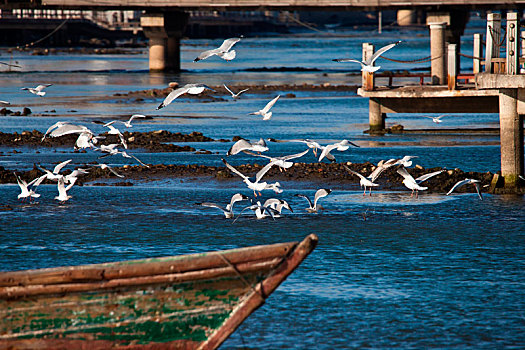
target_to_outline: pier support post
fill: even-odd
[[[447,52],[448,56],[448,74],[447,72],[448,78],[447,77],[448,86],[448,90],[456,90],[457,76],[457,71],[456,73],[457,66],[456,57],[457,59],[456,50],[456,44],[450,44],[449,43]]]
[[[520,181],[518,176],[524,174],[524,167],[523,120],[522,116],[518,114],[518,89],[499,89],[499,107],[500,129],[501,157],[501,171],[504,178],[505,189],[513,189],[517,187]]]
[[[445,31],[446,23],[444,22],[439,23],[433,22],[427,23],[430,27],[430,34],[431,62],[431,73],[432,85],[444,85],[446,81],[446,68],[445,61],[446,63],[445,42]]]
[[[485,72],[490,73],[500,73],[494,71],[492,64],[493,58],[499,58],[500,31],[501,29],[501,15],[498,13],[487,13],[487,27],[486,40],[485,63]]]
[[[473,60],[473,73],[476,74],[481,72],[481,68],[482,46],[482,38],[481,34],[477,33],[475,35],[474,33],[473,50],[473,56],[475,57]]]
[[[520,70],[519,62],[520,52],[520,37],[521,33],[518,18],[518,14],[515,12],[508,12],[507,15],[507,21],[506,44],[506,74],[510,75],[514,75],[519,74]]]
[[[401,9],[397,11],[397,24],[400,26],[410,26],[415,24],[415,10],[411,9]]]
[[[149,67],[150,71],[180,71],[180,40],[188,19],[188,15],[183,12],[167,12],[163,13],[148,13],[141,16],[141,24],[144,34],[149,40]]]
[[[385,128],[386,113],[382,113],[381,106],[380,102],[373,98],[369,98],[369,134],[379,133],[383,132]]]
[[[363,71],[362,72],[362,86],[364,90],[370,91],[374,90],[375,82],[374,73]],[[368,58],[373,56],[374,52],[374,45],[369,43],[363,43],[362,46],[362,60],[363,62],[367,60]]]

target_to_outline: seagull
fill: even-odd
[[[228,156],[237,154],[241,152],[241,151],[245,151],[264,152],[269,150],[264,139],[260,138],[260,140],[256,142],[252,143],[247,140],[243,139],[240,139],[236,142],[232,146],[227,152],[226,155]]]
[[[202,93],[206,89],[213,91],[217,91],[204,84],[187,84],[182,87],[176,89],[171,92],[157,108],[157,110],[165,107],[178,97],[186,93],[196,95]]]
[[[360,186],[365,188],[364,189],[363,196],[365,196],[367,187],[371,188],[370,189],[369,194],[371,197],[371,193],[372,187],[376,187],[380,185],[378,184],[377,184],[370,180],[369,178],[365,177],[361,174],[352,170],[345,165],[343,163],[343,166],[346,170],[359,177],[360,179]]]
[[[270,120],[273,114],[270,110],[280,97],[280,95],[279,95],[273,99],[269,102],[268,102],[264,108],[256,112],[249,113],[249,115],[259,115],[263,116],[263,120]]]
[[[36,95],[43,97],[46,93],[45,91],[41,91],[48,87],[54,84],[43,84],[38,86],[34,88],[29,88],[25,87],[20,90],[26,90]]]
[[[76,125],[67,123],[59,122],[50,127],[44,136],[45,136],[49,135],[49,137],[58,137],[70,134],[79,133],[77,134],[86,133],[90,133],[94,135],[94,134],[91,130],[86,127],[82,125]],[[53,131],[49,132],[49,130],[54,127],[53,126],[57,126],[56,127]]]
[[[412,197],[415,190],[416,198],[418,197],[418,191],[423,190],[427,190],[428,187],[419,186],[421,185],[419,184],[427,180],[431,177],[436,175],[444,171],[444,170],[437,171],[432,173],[421,176],[415,179],[410,175],[404,167],[400,167],[397,169],[397,173],[404,177],[403,183],[407,188],[412,190],[411,197]]]
[[[333,191],[330,189],[320,189],[318,190],[317,190],[314,196],[314,201],[312,205],[312,203],[308,196],[307,196],[303,194],[295,194],[295,196],[304,198],[308,201],[309,205],[309,208],[306,208],[306,211],[310,213],[317,213],[320,208],[317,207],[317,203],[319,199],[324,197],[331,193]]]
[[[322,149],[322,147],[318,142],[308,139],[292,139],[287,141],[283,141],[277,140],[273,138],[269,138],[268,141],[275,142],[298,142],[305,143],[308,147],[312,149],[315,156],[317,157],[317,149]]]
[[[236,50],[230,50],[235,44],[241,40],[241,38],[235,38],[230,38],[223,41],[222,45],[218,48],[210,50],[205,51],[199,54],[198,57],[194,59],[194,63],[195,62],[206,59],[214,55],[216,55],[222,58],[227,61],[233,60],[236,56]]]
[[[395,165],[401,165],[406,168],[411,166],[413,162],[410,160],[419,156],[404,156],[403,158],[399,159],[390,159],[388,162],[396,161],[392,164]]]
[[[353,59],[348,58],[338,59],[333,59],[333,61],[338,62],[350,62],[359,63],[361,66],[361,71],[372,73],[380,69],[380,66],[373,66],[374,62],[385,52],[391,49],[402,42],[397,40],[397,42],[387,45],[381,48],[365,61],[361,61]]]
[[[102,126],[109,128],[108,134],[113,135],[118,135],[119,138],[121,142],[125,149],[128,149],[128,147],[124,137],[122,133],[116,128],[112,125],[115,121],[111,121],[111,122],[105,124]]]
[[[229,88],[224,84],[223,85],[227,91],[231,94],[232,98],[235,99],[239,98],[241,94],[249,90],[249,88],[248,88],[241,90],[237,93],[235,93]]]
[[[250,199],[246,196],[239,193],[237,193],[232,196],[230,203],[227,204],[225,208],[217,204],[208,202],[196,203],[200,205],[207,207],[211,207],[220,209],[222,211],[226,218],[230,219],[234,217],[233,209],[233,205],[237,202]]]
[[[274,217],[281,217],[281,214],[283,207],[293,213],[292,209],[287,201],[275,198],[269,198],[271,199],[267,199],[263,205],[265,207],[267,207],[275,210]]]
[[[98,157],[99,159],[114,155],[121,154],[123,157],[128,158],[132,158],[142,165],[148,168],[150,168],[150,166],[144,163],[136,157],[124,151],[120,151],[116,148],[119,144],[112,144],[108,145],[102,145],[99,149],[100,151],[108,153],[106,154]]]
[[[62,168],[72,161],[72,159],[70,159],[60,163],[55,166],[52,172],[40,166],[38,167],[46,173],[45,175],[47,179],[51,180],[52,181],[56,181],[64,178],[64,175],[59,174],[59,173],[62,169]]]
[[[65,183],[74,184],[77,180],[79,175],[87,174],[88,172],[87,170],[80,168],[77,169],[73,171],[69,174],[65,176],[64,177]]]
[[[135,119],[140,118],[146,118],[146,116],[141,114],[135,114],[131,116],[128,121],[124,122],[120,121],[128,128],[131,128],[132,126],[131,122]]]
[[[369,176],[366,177],[369,179],[373,182],[378,178],[383,171],[393,166],[394,166],[397,161],[396,159],[391,159],[387,161],[382,160],[378,163],[376,167]]]
[[[466,178],[466,179],[463,180],[456,183],[450,190],[446,195],[450,195],[454,190],[464,185],[469,184],[473,184],[476,189],[478,196],[480,200],[483,200],[482,193],[481,195],[480,188],[480,184],[479,186],[480,181],[478,180]]]
[[[71,198],[73,197],[69,195],[68,196],[67,191],[75,184],[73,183],[69,184],[66,188],[65,186],[65,182],[64,178],[60,178],[58,181],[58,185],[57,186],[59,195],[55,197],[55,199],[61,201],[59,202],[63,203]]]
[[[242,209],[238,216],[233,222],[234,223],[237,221],[244,211],[248,209],[253,210],[255,214],[257,219],[262,219],[268,216],[272,217],[273,220],[275,220],[274,212],[276,213],[277,211],[273,209],[263,205],[261,205],[260,201],[257,201],[256,204],[251,203],[253,204]],[[265,214],[268,213],[268,215]]]
[[[31,198],[36,198],[40,197],[40,194],[35,193],[33,189],[29,189],[29,186],[33,186],[35,188],[43,181],[46,176],[42,176],[38,177],[33,180],[28,184],[25,180],[22,180],[15,172],[14,174],[15,176],[18,184],[20,188],[21,192],[18,196],[19,200],[23,199],[28,198],[31,200]]]
[[[112,168],[106,164],[105,164],[101,163],[103,164],[99,164],[93,165],[99,167],[104,170],[107,169],[112,173],[118,177],[123,178],[124,178],[124,176],[118,173]]]
[[[274,165],[277,165],[282,172],[283,170],[281,169],[287,169],[291,167],[294,163],[289,160],[302,157],[307,153],[308,153],[309,149],[306,150],[300,153],[285,156],[277,157],[272,157],[264,155],[258,154],[253,153],[248,151],[243,151],[246,153],[254,156],[261,157],[271,160],[268,164]]]
[[[226,162],[225,158],[221,159],[228,169],[234,173],[242,178],[244,183],[248,186],[249,189],[253,190],[255,198],[257,196],[256,191],[260,193],[262,191],[266,189],[271,189],[277,193],[281,193],[280,184],[277,182],[273,184],[269,184],[266,182],[260,182],[261,179],[266,173],[270,168],[268,165],[262,168],[255,176],[255,181],[253,181],[248,177],[243,174]]]
[[[10,102],[2,100],[0,100],[0,104],[6,105],[10,105]]]
[[[320,156],[319,157],[319,163],[325,157],[332,162],[335,162],[335,158],[330,152],[335,149],[339,151],[346,151],[350,146],[351,145],[355,147],[359,147],[359,146],[345,139],[341,141],[330,145],[325,146],[321,146],[322,151]]]
[[[440,115],[436,117],[428,116],[422,116],[424,117],[432,119],[433,122],[436,123],[440,123],[442,122],[441,118],[447,115],[445,114],[441,115]]]

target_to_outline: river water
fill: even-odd
[[[245,214],[234,224],[218,211],[194,205],[198,202],[213,201],[224,204],[235,192],[250,194],[243,184],[190,177],[185,179],[134,182],[134,186],[77,186],[69,191],[73,198],[61,206],[54,199],[56,186],[40,185],[38,205],[17,202],[18,185],[0,185],[0,206],[13,209],[0,212],[0,270],[13,270],[93,263],[198,252],[298,240],[313,232],[320,237],[317,249],[224,344],[222,349],[239,349],[245,345],[252,349],[417,348],[501,349],[525,347],[524,201],[522,197],[485,195],[481,202],[475,194],[423,194],[416,200],[406,191],[378,191],[365,198],[357,185],[329,184],[334,192],[319,201],[325,209],[318,214],[305,213],[306,201],[293,195],[299,193],[313,195],[319,183],[282,181],[283,193],[278,196],[288,201],[295,211],[277,220],[257,220]],[[0,117],[0,132],[44,131],[56,121],[68,120],[87,125],[98,133],[105,129],[91,121],[126,117],[137,112],[154,118],[135,122],[133,131],[167,130],[177,132],[199,131],[213,138],[232,138],[235,134],[254,140],[260,137],[317,139],[325,143],[348,138],[362,147],[335,154],[339,161],[363,162],[410,155],[418,156],[416,163],[426,167],[459,168],[466,171],[499,171],[498,135],[431,135],[425,134],[370,136],[362,133],[368,122],[367,100],[349,92],[283,91],[243,95],[242,99],[202,103],[183,97],[158,112],[154,109],[161,101],[158,97],[140,101],[111,98],[114,93],[165,87],[169,82],[219,84],[358,84],[357,66],[332,63],[333,57],[360,57],[361,43],[369,40],[378,47],[396,40],[404,40],[386,56],[406,60],[428,56],[429,48],[427,30],[387,30],[382,34],[368,30],[339,32],[340,37],[303,34],[246,38],[235,46],[238,57],[229,63],[215,58],[193,64],[198,52],[220,44],[220,40],[183,40],[181,74],[149,74],[146,53],[135,55],[99,55],[61,54],[42,56],[0,51],[2,62],[16,62],[23,68],[0,72],[0,99],[12,102],[10,109],[32,108],[33,114],[26,117]],[[72,147],[55,149],[20,147],[0,147],[0,166],[14,170],[30,169],[36,162],[50,169],[57,162],[72,158],[71,168],[97,159],[96,152],[72,153]],[[439,127],[420,115],[401,114],[388,116],[387,125],[399,123],[409,129],[498,127],[497,114],[452,114]],[[131,152],[147,163],[222,165],[220,159],[232,143],[191,144],[220,154],[197,155],[192,153],[158,154],[137,150]],[[247,114],[262,107],[279,92],[283,96],[273,108],[274,116],[268,123]],[[272,156],[301,151],[305,146],[296,143],[270,144]],[[471,53],[472,32],[483,32],[483,26],[475,21],[470,24],[462,41],[464,53]],[[53,82],[44,99],[28,94],[19,88]],[[403,65],[379,59],[384,70],[412,69],[426,65]],[[110,165],[134,164],[125,158],[106,158]],[[231,164],[254,162],[246,155],[231,158]],[[250,70],[250,68],[289,68],[285,71]],[[316,162],[310,153],[300,161]],[[462,62],[467,71],[470,62]],[[304,72],[290,68],[308,68]],[[295,98],[283,95],[294,92]]]

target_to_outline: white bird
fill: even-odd
[[[456,183],[450,190],[446,195],[450,195],[454,190],[464,185],[469,184],[473,184],[476,189],[476,191],[480,200],[484,200],[483,199],[480,189],[480,184],[479,186],[480,181],[478,180],[466,178],[466,179],[463,180]]]
[[[443,169],[434,172],[422,175],[416,178],[415,180],[417,184],[420,184],[430,178],[440,174],[446,171],[447,170]]]
[[[261,179],[266,173],[270,168],[268,165],[264,167],[255,175],[255,179],[254,181],[240,172],[231,165],[227,163],[225,159],[222,159],[223,162],[229,170],[242,178],[244,183],[248,186],[249,189],[253,190],[255,198],[257,195],[256,191],[260,193],[262,191],[266,189],[271,189],[275,191],[273,192],[279,193],[283,191],[279,188],[280,184],[277,182],[273,184],[269,184],[266,182],[260,182]]]
[[[108,145],[102,145],[99,149],[100,151],[108,153],[106,154],[98,157],[99,159],[104,158],[110,156],[119,154],[126,158],[132,158],[142,165],[148,168],[150,168],[150,166],[144,163],[139,159],[136,156],[129,154],[125,151],[119,151],[117,148],[118,144],[112,144]]]
[[[359,63],[361,66],[361,71],[369,72],[371,73],[375,72],[380,69],[380,66],[374,66],[374,62],[385,52],[391,49],[402,42],[397,40],[397,42],[387,45],[381,48],[365,61],[362,61],[348,58],[338,59],[333,59],[333,61],[338,62],[350,62]]]
[[[10,105],[10,102],[2,100],[0,100],[0,104],[9,105]]]
[[[235,203],[240,201],[247,200],[250,198],[246,196],[239,193],[235,193],[232,197],[229,203],[224,207],[214,203],[208,202],[196,203],[200,205],[207,207],[211,207],[220,209],[222,211],[226,218],[230,219],[234,217],[233,207]]]
[[[351,145],[355,147],[359,147],[359,146],[345,139],[341,141],[330,145],[325,146],[321,146],[322,151],[318,161],[321,162],[322,159],[326,157],[326,158],[332,162],[335,162],[335,157],[330,153],[332,150],[345,151],[349,149],[350,145]]]
[[[220,47],[215,49],[204,51],[198,55],[198,57],[194,59],[194,63],[195,62],[206,59],[214,55],[216,55],[228,61],[233,60],[236,56],[236,51],[231,49],[235,44],[241,40],[241,38],[230,38],[225,40],[224,40]]]
[[[165,107],[178,97],[186,93],[190,94],[194,94],[194,95],[202,93],[206,89],[213,91],[217,91],[204,84],[187,84],[182,87],[176,89],[169,93],[162,103],[157,107],[157,111],[158,110]]]
[[[373,182],[378,178],[383,171],[393,166],[394,166],[397,161],[396,159],[391,159],[387,161],[382,160],[378,163],[376,167],[369,176],[366,177],[369,179]]]
[[[440,123],[442,122],[441,118],[447,115],[445,114],[441,115],[440,115],[436,117],[428,116],[424,116],[424,117],[432,119],[433,122],[436,123]]]
[[[93,166],[95,166],[99,167],[104,170],[107,169],[112,173],[118,177],[123,178],[124,178],[124,176],[118,173],[112,168],[106,164],[97,164]]]
[[[237,93],[235,93],[229,88],[224,84],[223,85],[227,91],[231,94],[232,98],[235,99],[239,98],[241,94],[249,90],[249,88],[243,89],[241,90]]]
[[[270,110],[280,97],[280,95],[279,95],[273,99],[269,102],[268,102],[264,108],[256,112],[249,113],[249,115],[259,115],[263,116],[263,120],[267,120],[271,119],[273,113],[271,112],[270,111]]]
[[[407,188],[412,190],[411,197],[413,196],[415,190],[416,199],[418,196],[418,191],[423,190],[427,190],[428,188],[429,187],[424,187],[419,185],[417,181],[410,175],[404,167],[400,167],[397,169],[397,173],[404,177],[403,183]]]
[[[365,188],[364,189],[363,196],[365,196],[367,188],[368,186],[370,189],[369,194],[371,197],[371,193],[372,187],[376,187],[380,185],[378,184],[377,184],[370,180],[370,179],[355,171],[354,171],[343,164],[343,166],[346,170],[359,177],[360,179],[360,186]]]
[[[117,135],[119,138],[121,142],[121,143],[124,147],[126,150],[128,148],[127,144],[123,135],[119,130],[112,125],[115,121],[111,121],[111,122],[104,124],[103,126],[108,128],[109,129],[108,134],[113,135]]]
[[[82,132],[77,139],[74,146],[75,149],[95,148],[97,143],[99,139],[103,139],[105,137],[94,136],[92,133],[88,132]]]
[[[28,184],[25,180],[22,180],[15,172],[14,174],[21,191],[17,198],[20,200],[21,199],[29,198],[30,201],[32,197],[33,198],[37,198],[41,195],[36,193],[33,189],[29,189],[29,186],[33,186],[35,188],[44,180],[45,176],[46,175],[38,177],[33,180]]]
[[[29,88],[25,87],[20,89],[22,90],[26,90],[36,95],[43,97],[46,93],[47,92],[43,91],[45,88],[50,86],[54,84],[41,84],[34,88]]]
[[[248,209],[253,210],[255,214],[257,219],[262,219],[268,216],[272,217],[273,220],[275,220],[274,211],[276,214],[276,210],[273,209],[266,206],[264,206],[259,202],[261,201],[257,201],[254,205],[253,202],[251,205],[246,207],[242,209],[238,216],[233,222],[234,223],[237,221],[244,211]]]
[[[396,161],[392,164],[395,165],[401,165],[406,168],[411,166],[414,163],[410,160],[412,159],[415,158],[418,158],[418,156],[404,156],[403,158],[399,159],[392,159],[387,162]]]
[[[57,122],[57,123],[53,125],[48,131],[45,136],[49,135],[49,137],[58,137],[70,134],[78,133],[76,134],[86,133],[90,133],[94,135],[94,134],[91,130],[86,127],[82,125],[77,125],[66,123],[61,122]],[[56,127],[53,131],[49,132],[49,130],[54,127],[53,126],[57,126]]]
[[[245,151],[264,152],[269,150],[266,143],[261,137],[260,140],[256,142],[252,143],[247,140],[243,139],[240,139],[232,145],[232,147],[227,151],[226,155],[228,156],[237,154],[241,152],[241,151]]]
[[[132,126],[131,122],[135,119],[140,118],[148,118],[144,115],[140,114],[135,114],[131,116],[128,121],[123,122],[121,121],[127,128],[131,128]]]
[[[317,213],[320,208],[317,207],[317,203],[319,199],[324,197],[331,193],[333,191],[330,189],[321,189],[317,190],[314,196],[314,202],[312,203],[308,196],[307,196],[303,194],[295,194],[295,196],[304,198],[308,201],[309,205],[309,208],[306,208],[306,211],[310,213]]]
[[[44,171],[47,179],[52,181],[56,181],[64,178],[64,175],[60,174],[59,174],[63,167],[65,166],[73,160],[69,159],[60,163],[55,166],[52,172],[40,166],[39,165],[40,169]]]
[[[61,201],[59,202],[63,203],[73,197],[69,195],[68,196],[67,191],[74,185],[73,183],[65,187],[65,183],[64,178],[60,178],[58,181],[58,185],[57,186],[59,195],[55,197],[55,199]]]
[[[280,170],[290,168],[294,163],[290,161],[290,160],[302,157],[303,156],[307,153],[308,153],[309,149],[306,150],[300,153],[289,155],[278,157],[272,157],[260,154],[256,154],[248,151],[244,151],[244,152],[254,156],[265,158],[270,160],[268,164],[274,165],[278,166]]]
[[[277,217],[276,218],[281,216],[282,209],[284,208],[288,210],[293,213],[293,211],[291,207],[287,201],[281,199],[273,198],[269,198],[271,199],[267,199],[263,205],[265,207],[267,207],[275,210],[274,217]]]
[[[269,138],[268,141],[280,143],[285,142],[298,142],[305,143],[308,147],[312,149],[315,156],[317,157],[317,151],[318,149],[322,149],[322,147],[318,142],[308,139],[293,139],[286,141],[277,140],[273,138]]]
[[[69,174],[65,176],[64,177],[65,183],[74,184],[77,180],[80,175],[86,174],[89,172],[86,170],[81,168],[77,168],[79,169],[74,170]]]

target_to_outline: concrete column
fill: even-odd
[[[501,170],[504,180],[506,188],[515,188],[519,182],[518,175],[524,174],[523,119],[518,113],[517,109],[518,99],[518,89],[499,89],[499,100],[500,133],[501,153]]]
[[[380,103],[376,100],[370,97],[369,102],[369,132],[372,133],[384,130],[385,128],[385,122],[386,114],[381,112],[381,107]]]
[[[410,9],[402,9],[397,11],[397,24],[400,26],[407,26],[414,25],[415,23],[415,11]]]
[[[448,44],[448,61],[447,74],[448,90],[456,90],[457,76],[457,66],[456,57],[457,59],[456,50],[456,44]]]
[[[364,90],[370,91],[374,90],[375,82],[375,78],[373,73],[362,71],[362,86]],[[362,46],[362,60],[363,62],[367,60],[368,58],[373,56],[375,48],[373,44],[367,43],[363,43]]]
[[[431,44],[430,42],[431,54],[431,77],[433,85],[444,85],[446,82],[446,62],[445,39],[445,33],[446,23],[429,23],[430,29],[430,36]]]
[[[476,74],[481,72],[481,68],[482,46],[482,39],[481,34],[477,33],[475,35],[474,33],[473,52],[473,56],[477,58],[473,58],[473,73]]]
[[[520,49],[520,35],[521,35],[518,18],[518,14],[515,12],[508,12],[507,15],[507,22],[506,45],[506,74],[511,75],[515,75],[520,73],[519,59],[520,55],[519,51]]]
[[[164,71],[169,70],[176,71],[180,71],[180,40],[188,19],[188,15],[183,12],[166,12],[162,13],[146,13],[141,16],[141,24],[144,34],[149,40],[149,67],[150,71]]]
[[[485,63],[485,72],[493,73],[492,58],[499,58],[499,45],[500,41],[501,19],[501,15],[498,13],[487,13],[487,29],[486,40]]]

